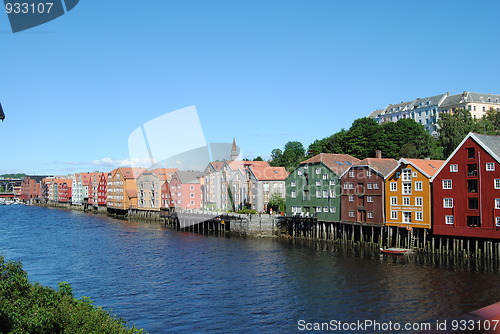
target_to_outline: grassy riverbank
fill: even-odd
[[[28,275],[19,262],[5,261],[4,257],[0,255],[0,333],[7,333],[112,333],[145,333],[142,329],[126,326],[125,320],[114,317],[108,312],[99,307],[95,307],[90,299],[86,297],[79,299],[73,297],[71,285],[61,281],[58,290],[43,286],[37,283],[28,282]]]

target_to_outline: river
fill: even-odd
[[[374,321],[379,324],[427,322],[457,316],[500,301],[500,286],[498,272],[494,270],[474,270],[455,266],[441,265],[395,256],[382,256],[376,252],[349,251],[326,244],[312,246],[293,241],[264,238],[231,238],[207,236],[174,231],[157,224],[130,222],[80,212],[19,205],[0,206],[0,252],[8,260],[21,260],[31,280],[56,288],[59,281],[68,281],[72,286],[76,297],[89,296],[95,304],[111,310],[116,315],[152,333],[300,333],[307,326],[327,322],[341,328],[338,322],[347,323]]]

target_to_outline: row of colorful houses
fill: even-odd
[[[269,201],[273,194],[278,194],[281,198],[285,198],[285,181],[288,174],[284,167],[272,167],[265,161],[232,161],[210,162],[204,172],[182,171],[175,168],[157,168],[149,171],[143,168],[121,167],[108,172],[79,173],[72,175],[39,178],[35,177],[25,177],[21,186],[21,200],[28,201],[36,198],[50,202],[65,203],[73,205],[87,205],[95,207],[104,207],[112,213],[124,213],[131,209],[155,211],[174,208],[220,210],[236,210],[248,208],[261,212],[268,210]]]
[[[344,222],[405,227],[409,229],[417,228],[432,229],[434,234],[500,239],[500,137],[469,133],[446,161],[421,159],[383,159],[379,151],[375,158],[360,160],[347,155],[331,154],[321,154],[304,161],[290,175],[286,181],[286,190],[287,215],[313,216],[322,221]]]

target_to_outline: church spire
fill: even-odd
[[[233,138],[233,140],[231,152],[231,160],[234,161],[238,158],[239,154],[239,150],[236,144],[235,138]]]

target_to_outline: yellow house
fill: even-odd
[[[115,169],[109,173],[107,187],[107,205],[108,209],[123,210],[127,210],[130,208],[137,208],[137,186],[136,181],[145,169],[143,168],[137,168],[124,167]]]
[[[386,225],[390,226],[394,226],[431,229],[431,178],[439,169],[445,161],[441,160],[415,159],[407,159],[403,158],[398,161],[399,165],[390,173],[386,180],[385,187],[385,195]]]

